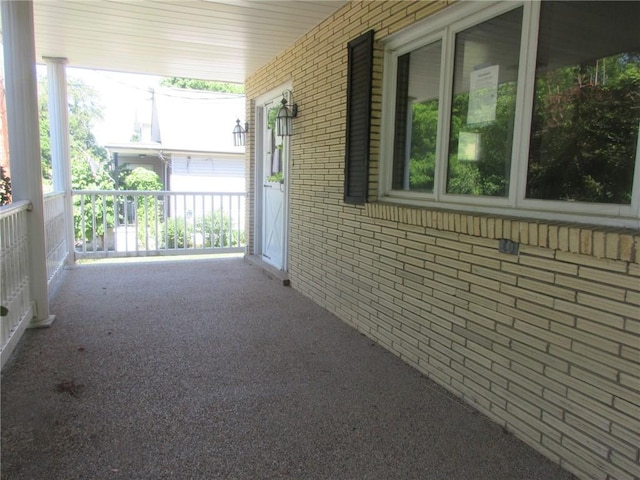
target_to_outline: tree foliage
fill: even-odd
[[[412,113],[413,117],[412,126],[409,181],[411,190],[424,191],[432,191],[434,186],[434,180],[436,153],[438,114],[438,100],[436,99],[422,103],[414,104]]]
[[[640,121],[640,53],[617,55],[599,60],[592,65],[565,66],[537,75],[529,152],[527,184],[527,198],[606,203],[630,204]],[[447,193],[492,196],[508,196],[511,164],[516,93],[515,81],[499,85],[494,121],[468,125],[469,92],[453,95],[448,152],[447,175]],[[434,179],[438,106],[437,99],[413,105],[409,177],[411,190],[433,191]],[[462,133],[477,136],[475,158],[470,159],[461,154],[461,137]]]
[[[4,168],[5,167],[0,166],[0,206],[2,206],[10,204],[12,200],[11,189],[11,180]]]
[[[70,136],[70,152],[71,162],[84,162],[89,164],[93,170],[102,169],[109,171],[109,162],[107,153],[105,148],[98,144],[91,130],[96,121],[102,119],[102,107],[99,103],[96,90],[82,81],[69,77],[67,86],[69,130]],[[48,107],[48,85],[45,77],[40,77],[38,81],[39,104],[40,137],[43,177],[48,182],[52,182],[51,148],[50,141],[50,127]],[[87,188],[91,185],[81,184],[88,179],[78,179],[79,185],[72,174],[72,183],[74,189]]]
[[[243,84],[229,83],[214,81],[202,80],[177,77],[169,77],[161,79],[160,86],[197,90],[211,91],[216,92],[227,93],[244,94],[245,92]]]
[[[38,77],[38,98],[39,120],[40,145],[43,183],[51,185],[53,180],[52,177],[52,166],[49,117],[48,106],[48,84],[45,77]]]
[[[138,167],[127,172],[123,179],[123,185],[126,190],[153,191],[159,191],[163,189],[163,186],[158,175],[153,171],[143,167]]]
[[[76,190],[110,190],[114,188],[115,183],[112,177],[109,159],[105,148],[98,144],[91,130],[94,123],[102,117],[102,108],[98,101],[97,91],[78,79],[69,78],[67,84],[71,171],[72,188]],[[104,236],[104,226],[111,227],[114,211],[113,200],[108,198],[104,201],[100,198],[92,198],[88,196],[81,200],[79,196],[74,198],[74,217],[76,240],[90,240],[95,236]],[[52,174],[49,113],[48,108],[48,86],[45,76],[38,79],[40,136],[43,183],[52,183]]]
[[[83,241],[91,241],[96,237],[102,238],[105,234],[105,225],[107,229],[114,226],[115,211],[113,195],[92,194],[84,196],[74,195],[74,227],[76,240]],[[72,160],[71,166],[74,189],[83,190],[114,190],[114,181],[105,169],[98,168],[94,170],[89,163],[84,161]]]
[[[141,245],[145,245],[147,241],[147,233],[151,233],[151,237],[155,237],[156,231],[156,225],[162,220],[162,205],[157,201],[156,197],[148,196],[135,197],[131,196],[127,196],[126,202],[135,208],[135,219],[129,218],[128,221],[134,220],[138,226],[138,239]],[[159,191],[163,189],[163,185],[158,175],[153,171],[143,167],[138,167],[132,170],[127,170],[122,183],[126,190],[147,191]]]
[[[516,93],[516,82],[508,82],[499,85],[494,120],[475,124],[467,124],[469,101],[469,93],[456,94],[453,100],[447,178],[447,192],[457,194],[496,196],[507,196],[511,159]],[[462,132],[477,136],[476,155],[474,159],[462,158],[460,154],[460,136]]]
[[[599,60],[593,65],[574,66],[553,70],[537,77],[527,187],[527,196],[532,198],[607,203],[630,204],[640,117],[640,53],[632,55],[622,54]]]

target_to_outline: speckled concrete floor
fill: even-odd
[[[28,331],[2,374],[2,479],[310,479],[565,480],[573,477],[444,391],[410,367],[295,291],[265,276],[262,270],[238,258],[87,264],[66,271],[51,306],[57,318],[52,328]]]

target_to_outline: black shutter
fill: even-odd
[[[351,204],[363,204],[367,201],[368,185],[368,172],[370,141],[371,105],[373,61],[373,49],[374,31],[371,30],[348,43],[347,104],[346,152],[345,161],[345,183],[344,202]]]

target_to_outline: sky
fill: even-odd
[[[159,86],[161,77],[147,75],[120,73],[72,68],[67,68],[67,78],[77,78],[94,88],[98,93],[104,116],[103,121],[96,123],[92,130],[99,144],[119,143],[128,142],[131,138],[136,120],[149,120],[151,109],[150,105],[151,95],[150,90]]]
[[[92,131],[98,144],[106,146],[129,143],[136,132],[136,123],[143,142],[151,141],[151,130],[152,98],[154,90],[160,121],[161,139],[163,146],[168,148],[223,152],[236,152],[244,149],[234,146],[232,132],[236,119],[245,119],[245,100],[243,95],[232,95],[213,92],[183,91],[160,87],[162,77],[139,74],[122,73],[66,67],[67,81],[79,80],[96,90],[98,104],[102,107],[103,119],[92,124]],[[47,67],[38,65],[38,76],[46,76]]]

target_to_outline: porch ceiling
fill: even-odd
[[[69,66],[113,71],[193,78],[242,83],[251,74],[345,4],[346,0],[307,0],[285,1],[241,0],[206,0],[110,1],[34,0],[34,13],[37,61],[41,62],[43,56],[68,58]]]

